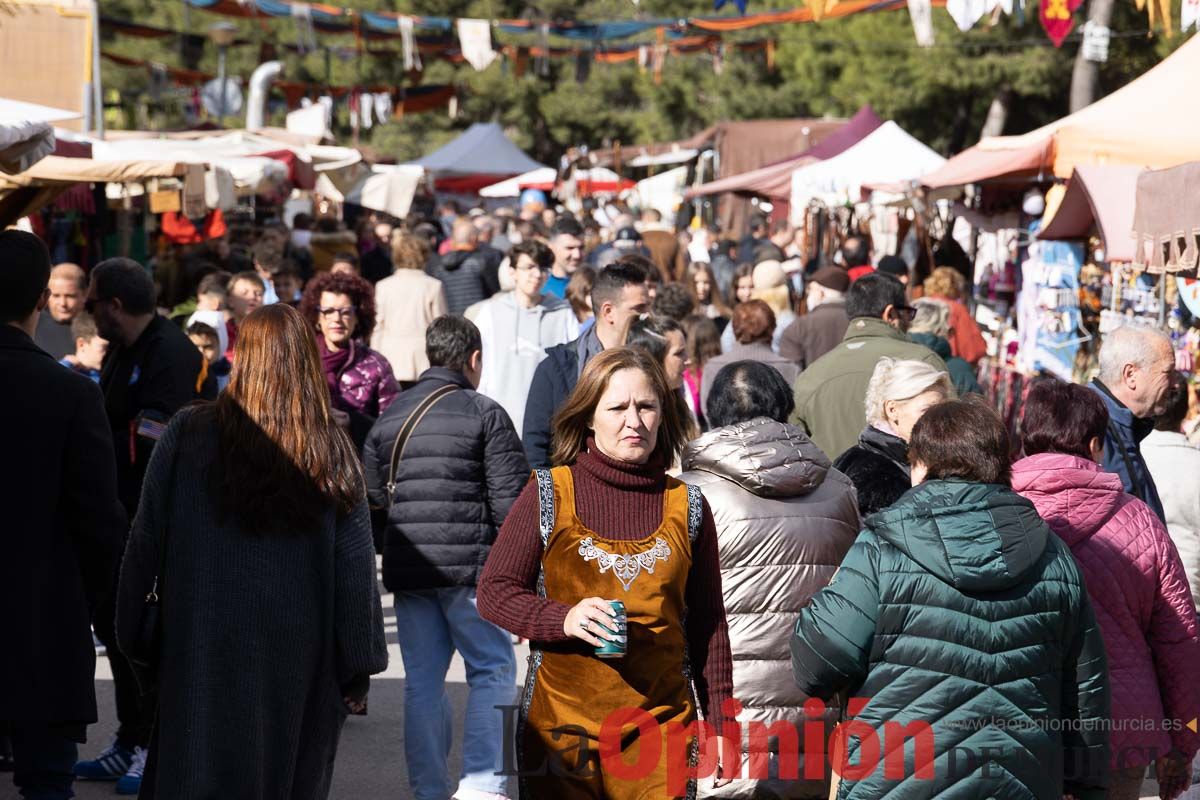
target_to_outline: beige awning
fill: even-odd
[[[55,156],[47,156],[25,171],[16,175],[0,175],[0,190],[25,187],[86,182],[122,183],[127,182],[137,182],[154,178],[182,176],[186,170],[186,164],[172,161],[101,161],[85,158],[67,158]]]

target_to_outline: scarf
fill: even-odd
[[[322,366],[331,397],[336,400],[339,396],[338,391],[338,383],[341,372],[349,365],[353,352],[353,342],[349,343],[347,347],[337,351],[331,351],[327,346],[324,335],[317,334],[317,340]]]

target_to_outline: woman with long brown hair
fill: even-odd
[[[551,470],[537,470],[505,520],[477,588],[479,612],[488,620],[531,641],[533,656],[519,718],[517,745],[522,798],[663,798],[685,796],[689,787],[668,783],[668,751],[664,738],[668,723],[691,724],[699,708],[719,731],[723,700],[732,696],[732,670],[712,515],[699,491],[665,475],[687,440],[687,420],[669,400],[672,391],[660,365],[646,352],[615,347],[589,360],[571,397],[555,416]],[[602,725],[633,708],[644,710],[640,735],[618,737],[617,752],[599,758]],[[614,766],[636,763],[642,745],[661,753],[632,775]],[[602,646],[624,650],[621,658],[600,658],[595,651]],[[623,602],[625,630],[611,604]]]
[[[364,710],[369,676],[386,668],[387,656],[364,482],[352,442],[335,423],[313,333],[298,311],[279,303],[253,311],[241,326],[229,387],[213,402],[177,413],[153,451],[123,564],[118,594],[117,635],[123,652],[141,651],[146,598],[154,592],[161,598],[160,644],[154,666],[138,678],[158,689],[158,712],[141,798],[326,798],[340,731],[347,712]]]

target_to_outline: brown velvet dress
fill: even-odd
[[[577,641],[533,651],[523,698],[517,744],[523,800],[593,798],[641,800],[694,796],[694,782],[680,780],[678,763],[673,792],[668,785],[668,722],[684,726],[695,720],[696,714],[685,630],[685,591],[692,560],[691,546],[701,527],[702,501],[699,491],[668,477],[662,521],[658,529],[638,541],[614,541],[586,528],[576,515],[573,479],[569,467],[537,471],[543,557],[538,589],[543,596],[571,606],[592,596],[624,601],[627,616],[628,645],[624,659],[599,659],[590,645]],[[619,751],[600,759],[601,728],[610,715],[622,709],[641,710],[643,725],[654,731],[654,743],[644,742],[634,721],[620,726]],[[690,760],[696,757],[690,739],[683,740],[677,732],[674,750]]]

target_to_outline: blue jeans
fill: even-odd
[[[462,654],[465,663],[469,694],[463,738],[463,774],[457,788],[503,794],[507,777],[495,774],[502,770],[505,742],[502,711],[495,706],[512,706],[516,697],[516,658],[509,634],[478,616],[475,588],[460,587],[394,593],[399,643],[405,670],[405,703],[404,742],[410,786],[416,800],[446,800],[456,791],[446,768],[453,737],[453,712],[445,688],[445,678],[455,649]]]
[[[77,759],[77,746],[75,742],[43,723],[31,723],[13,722],[10,733],[13,757],[13,782],[19,788],[21,796],[29,800],[67,800],[73,797],[74,765]]]

